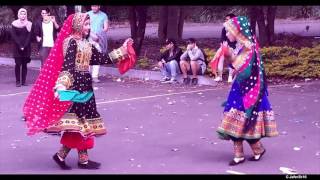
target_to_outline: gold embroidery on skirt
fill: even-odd
[[[263,137],[271,137],[276,136],[278,135],[276,123],[274,119],[274,115],[273,111],[267,111],[259,112],[258,115],[256,125],[249,130],[245,133],[244,134],[243,130],[245,126],[245,113],[232,108],[229,112],[224,112],[224,117],[217,131],[218,133],[224,135],[220,137],[228,140],[227,136],[229,135],[237,138],[254,139],[260,138]]]
[[[46,129],[47,134],[48,133],[60,133],[61,131],[65,131],[78,132],[82,134],[84,136],[98,135],[102,135],[106,134],[106,129],[103,121],[102,118],[95,118],[91,119],[79,118],[73,113],[66,113],[61,120],[52,126]]]

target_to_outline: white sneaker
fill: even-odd
[[[219,82],[217,81],[222,81],[222,77],[219,77],[219,76],[215,78],[214,81]]]
[[[171,79],[167,77],[165,77],[161,79],[160,82],[165,83],[169,81]]]
[[[171,84],[175,84],[179,82],[175,79],[171,78],[169,82]]]
[[[93,78],[93,80],[92,78],[93,82],[98,83],[101,81],[97,78]]]
[[[174,84],[179,82],[175,79],[170,79],[169,81],[161,82],[164,84]]]
[[[232,76],[229,76],[228,79],[228,83],[232,83],[233,79]]]

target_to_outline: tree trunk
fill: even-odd
[[[177,40],[179,39],[178,32],[179,15],[179,7],[175,6],[169,6],[168,9],[168,17],[167,34],[167,38],[171,38]]]
[[[134,6],[130,6],[129,11],[129,20],[130,24],[131,36],[133,39],[136,39],[137,33],[136,34],[137,30],[137,24],[135,8]]]
[[[277,7],[275,6],[269,6],[267,12],[267,31],[268,43],[271,44],[273,43],[274,39],[274,24],[275,18]]]
[[[138,6],[136,10],[137,10],[138,18],[137,36],[137,52],[138,56],[140,53],[144,38],[146,26],[147,18],[147,7],[145,6]]]
[[[75,6],[67,6],[67,17],[70,15],[75,13]]]
[[[160,41],[160,43],[164,43],[166,38],[167,38],[167,32],[168,16],[168,7],[166,6],[161,6],[160,9],[159,20],[158,33],[158,37]]]
[[[161,43],[162,43],[168,38],[172,38],[176,40],[180,40],[182,39],[183,29],[185,14],[185,7],[171,6],[164,6],[160,7],[159,23],[158,32],[158,36]]]
[[[257,12],[257,8],[254,6],[252,6],[248,8],[250,20],[250,23],[253,34],[256,35],[256,30],[257,16],[259,12]]]
[[[134,48],[138,56],[140,54],[140,52],[144,38],[146,25],[147,15],[148,6],[131,6],[129,10],[129,18],[131,30],[131,35],[134,41]]]
[[[255,6],[253,11],[252,14],[253,18],[255,16],[257,18],[257,22],[259,31],[259,41],[261,46],[266,46],[268,44],[267,29],[265,22],[263,7],[264,6]]]
[[[267,9],[267,13],[266,17],[267,23],[266,25],[265,19],[264,10],[262,6],[253,6],[248,8],[249,12],[251,28],[252,28],[253,34],[255,34],[255,29],[256,23],[254,22],[257,22],[259,31],[259,41],[261,46],[266,46],[271,45],[274,40],[274,24],[277,7],[275,6],[269,6]]]
[[[268,43],[268,39],[267,28],[265,22],[264,15],[260,15],[262,16],[258,16],[257,19],[258,26],[259,30],[259,38],[261,46],[266,46]],[[259,12],[263,11],[263,8],[258,8],[262,10]]]
[[[183,6],[181,7],[180,8],[179,20],[178,25],[178,37],[180,41],[182,39],[183,31],[184,24],[185,14],[186,16],[185,9],[187,9]]]

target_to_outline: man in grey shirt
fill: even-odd
[[[193,85],[197,85],[198,81],[197,75],[203,75],[206,69],[206,67],[205,58],[203,53],[200,48],[196,45],[196,43],[195,39],[191,38],[187,40],[187,50],[181,55],[180,60],[180,65],[183,76],[183,83],[187,85],[188,84],[190,83],[190,77],[189,79],[188,74],[192,74],[191,84]]]
[[[90,31],[89,42],[95,46],[98,50],[99,51],[104,54],[107,53],[107,32],[109,28],[109,22],[107,14],[101,11],[99,5],[92,5],[91,7],[91,11],[86,12],[90,17]],[[99,73],[100,65],[92,65],[92,78],[93,82],[97,83],[101,81],[98,79]]]

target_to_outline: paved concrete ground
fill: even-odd
[[[232,142],[218,140],[215,131],[221,120],[223,108],[219,105],[225,100],[230,87],[225,85],[209,86],[186,87],[179,85],[164,85],[154,81],[145,81],[127,78],[124,82],[118,82],[112,77],[102,77],[102,83],[96,84],[95,91],[99,111],[108,128],[108,135],[96,139],[96,145],[94,149],[89,151],[90,158],[103,163],[100,170],[81,170],[76,167],[77,157],[76,151],[72,151],[66,162],[75,168],[70,171],[61,171],[51,158],[60,146],[58,136],[39,134],[30,137],[26,136],[25,122],[20,120],[23,103],[32,85],[19,88],[15,87],[14,72],[13,67],[1,65],[0,70],[0,173],[25,174],[61,174],[164,174],[228,174],[232,173],[257,174],[282,174],[280,167],[291,168],[302,174],[320,174],[320,95],[319,91],[320,81],[299,84],[295,88],[291,85],[270,86],[270,100],[276,114],[280,136],[273,138],[267,138],[262,140],[267,150],[265,155],[260,162],[247,162],[235,167],[230,167],[226,164],[232,159]],[[31,85],[39,72],[34,69],[28,71],[28,81]],[[251,157],[251,151],[246,143],[245,148],[245,157]]]
[[[155,71],[147,70],[142,70],[132,69],[121,76],[119,72],[115,65],[111,66],[111,65],[106,66],[102,65],[104,66],[100,66],[99,75],[107,74],[123,78],[128,77],[141,79],[148,80],[160,80],[162,77],[160,70]],[[217,84],[212,78],[205,76],[198,76],[198,84],[203,85],[210,85],[214,86]],[[13,58],[0,57],[0,64],[5,65],[13,66],[15,65],[14,60]],[[40,65],[40,60],[35,59],[31,61],[28,65],[28,67],[33,67],[31,68],[39,69]],[[177,78],[178,82],[182,83],[183,81],[182,75],[181,74],[177,76]]]

